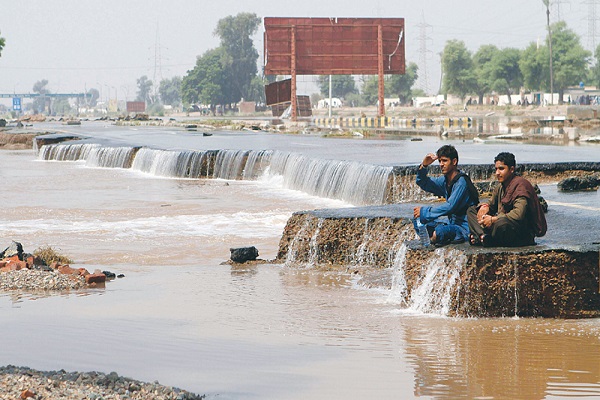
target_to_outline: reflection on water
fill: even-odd
[[[104,287],[100,288],[93,288],[68,291],[52,291],[46,290],[26,291],[18,290],[0,291],[0,298],[8,298],[12,303],[13,308],[18,308],[20,304],[26,301],[34,301],[55,296],[67,298],[72,297],[78,297],[98,295],[102,295],[104,292]]]
[[[406,349],[410,362],[415,369],[414,395],[450,398],[481,398],[486,397],[520,399],[538,399],[567,396],[600,396],[600,365],[597,361],[600,351],[597,321],[522,320],[514,319],[490,320],[432,320],[413,318],[410,323],[404,326]]]

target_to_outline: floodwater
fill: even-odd
[[[66,294],[14,293],[0,294],[0,324],[3,328],[0,364],[25,365],[36,369],[97,370],[184,388],[217,399],[395,399],[416,398],[547,399],[600,397],[600,320],[537,319],[456,319],[407,311],[391,300],[389,290],[361,288],[351,276],[269,264],[235,267],[220,264],[229,258],[229,247],[256,245],[262,259],[274,259],[284,225],[293,211],[351,205],[282,188],[278,180],[240,181],[167,179],[116,168],[89,168],[78,162],[39,162],[32,151],[1,151],[0,174],[4,186],[0,219],[2,242],[20,241],[27,252],[48,244],[73,258],[78,266],[122,273],[126,277],[107,283],[106,288]],[[437,142],[327,140],[301,137],[256,135],[257,148],[303,149],[314,156],[334,156],[346,151],[368,161],[411,163],[440,146]],[[195,148],[202,139],[188,133],[96,126],[90,128],[93,138],[173,148]],[[518,143],[513,150],[529,162],[561,158],[596,162],[598,147],[558,148],[549,156],[548,146],[526,147]],[[215,133],[208,149],[242,147],[253,140],[238,134]],[[491,159],[497,149],[465,144],[465,158]],[[596,192],[576,197],[588,208],[598,207]],[[572,200],[553,195],[562,208]]]

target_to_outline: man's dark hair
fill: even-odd
[[[459,155],[455,147],[451,145],[444,145],[437,150],[437,155],[438,159],[442,157],[447,157],[451,160],[456,158],[458,162]]]
[[[507,152],[501,152],[495,157],[494,162],[495,164],[498,160],[499,161],[503,163],[509,167],[514,167],[516,166],[516,162],[514,154]]]

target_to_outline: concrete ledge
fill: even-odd
[[[537,246],[514,248],[482,248],[463,244],[437,248],[424,248],[418,244],[410,219],[401,216],[409,215],[412,205],[399,205],[307,211],[295,213],[289,220],[281,239],[277,259],[288,264],[330,269],[357,269],[367,274],[371,271],[385,271],[388,275],[379,284],[390,289],[391,293],[401,307],[421,312],[464,317],[499,317],[506,316],[580,318],[600,316],[599,261],[600,243],[591,242],[584,244],[575,237],[561,242],[552,239]],[[561,215],[556,215],[549,219],[550,226],[561,226]],[[597,237],[594,231],[590,237]]]
[[[447,128],[452,127],[469,127],[473,126],[475,120],[470,117],[462,117],[452,118],[448,117],[440,118],[404,118],[381,116],[383,117],[357,117],[315,118],[313,121],[314,125],[321,128],[410,128],[443,126]]]

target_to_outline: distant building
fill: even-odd
[[[331,104],[332,108],[338,108],[342,107],[343,103],[341,99],[339,98],[335,98],[335,97],[331,99]],[[329,107],[329,98],[325,98],[327,99],[322,99],[318,101],[317,106],[320,109]]]

